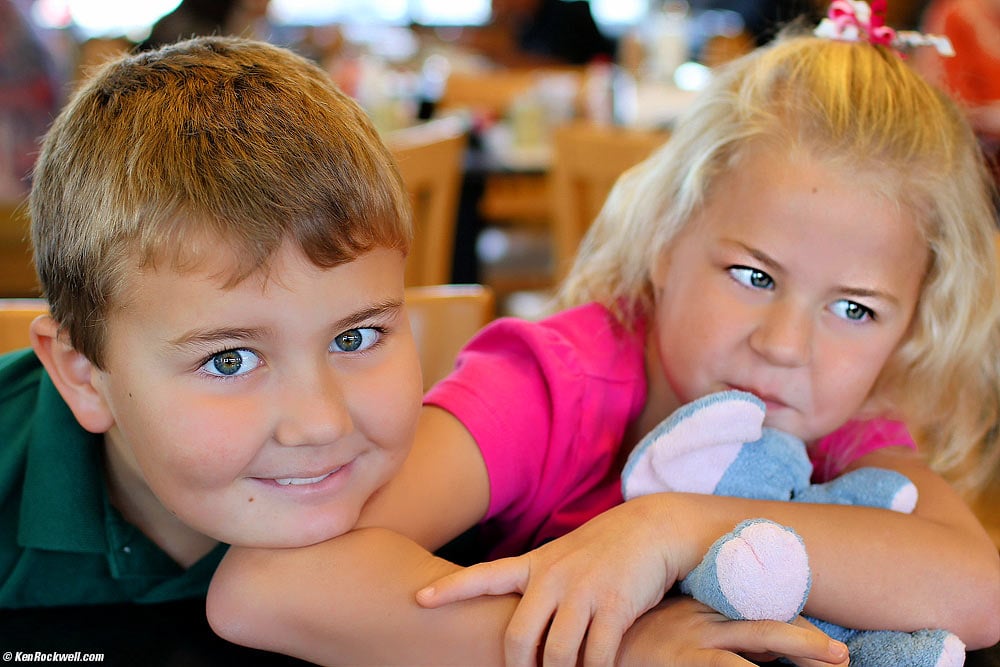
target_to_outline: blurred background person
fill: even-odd
[[[194,36],[219,35],[230,35],[263,39],[268,39],[267,14],[269,0],[183,0],[175,9],[154,23],[147,39],[140,44],[140,49],[150,49]]]
[[[464,45],[500,65],[513,66],[540,65],[583,65],[595,59],[613,60],[616,52],[616,42],[601,31],[593,18],[589,2],[582,0],[493,0],[490,21],[485,27],[465,29],[461,40]]]
[[[915,66],[934,83],[948,92],[963,105],[971,124],[979,137],[996,180],[1000,183],[1000,89],[1000,0],[931,0],[923,13],[922,32],[945,35],[953,42],[955,57],[943,57],[935,49],[927,48],[918,49],[914,55]]]
[[[10,0],[0,0],[0,201],[9,202],[21,200],[29,189],[28,179],[38,151],[39,141],[56,113],[59,102],[60,87],[52,59],[24,13]]]

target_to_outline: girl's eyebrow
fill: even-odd
[[[211,345],[223,340],[229,340],[254,341],[263,339],[274,333],[270,327],[218,327],[207,329],[193,329],[173,339],[169,340],[168,344],[176,348]],[[373,320],[384,318],[395,314],[403,305],[402,300],[387,300],[361,309],[338,320],[333,324],[332,328],[338,331],[347,330],[368,323]]]
[[[899,299],[890,293],[878,290],[865,288],[858,288],[846,286],[838,286],[837,290],[846,296],[860,298],[872,298],[884,301],[894,305],[899,304]]]
[[[891,293],[877,289],[839,285],[835,288],[838,293],[848,297],[863,298],[872,298],[884,301],[895,306],[899,303],[899,299]],[[780,274],[784,271],[784,267],[778,261],[759,249],[751,247],[739,241],[728,241],[741,248],[770,270]]]
[[[767,268],[775,272],[783,272],[784,268],[779,262],[761,250],[747,245],[741,241],[724,239],[725,242],[731,244],[740,248],[762,264]]]

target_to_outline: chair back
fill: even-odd
[[[29,238],[29,221],[26,202],[0,200],[0,298],[37,297],[40,293],[34,268],[32,262],[31,244]]]
[[[37,317],[48,313],[48,305],[43,299],[25,298],[17,298],[13,299],[0,299],[0,354],[30,346],[29,324]]]
[[[444,118],[390,133],[386,141],[395,158],[413,207],[414,239],[406,265],[406,282],[407,286],[444,284],[450,281],[463,162],[467,140],[464,124],[459,118]]]
[[[490,288],[479,285],[436,285],[430,286],[409,287],[405,291],[405,301],[411,325],[417,345],[422,368],[425,391],[451,371],[457,354],[463,345],[480,329],[495,317],[494,295]]]
[[[553,163],[550,179],[550,200],[553,241],[557,280],[562,279],[570,267],[582,237],[600,210],[613,184],[624,171],[646,158],[670,136],[666,131],[616,127],[580,122],[557,127],[554,133]]]

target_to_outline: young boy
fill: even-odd
[[[322,70],[288,51],[258,42],[205,37],[109,63],[84,85],[53,124],[38,161],[30,203],[36,266],[52,314],[32,323],[32,349],[0,357],[0,541],[0,608],[160,600],[203,596],[226,543],[275,547],[305,546],[344,532],[354,525],[362,504],[396,471],[409,449],[420,404],[421,383],[417,355],[403,306],[403,267],[411,236],[407,198],[391,157],[362,110],[336,89]]]

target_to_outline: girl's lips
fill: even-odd
[[[764,402],[768,409],[775,408],[781,408],[788,407],[788,405],[778,397],[753,389],[734,385],[730,385],[731,388],[737,390],[752,394]]]

